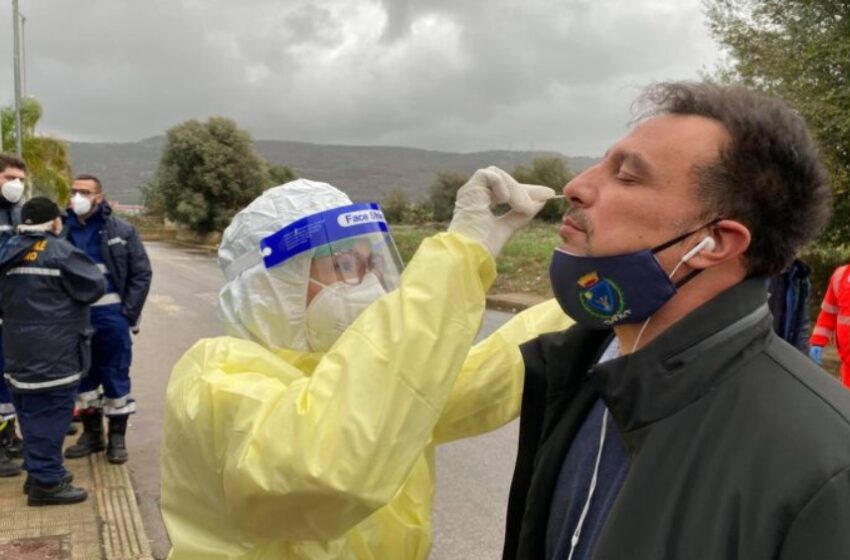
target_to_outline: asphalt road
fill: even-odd
[[[142,321],[142,331],[135,339],[132,373],[134,394],[138,403],[138,413],[132,417],[128,437],[130,456],[129,466],[145,527],[156,559],[165,558],[169,547],[159,510],[159,470],[164,394],[170,370],[182,353],[198,339],[222,334],[216,315],[217,294],[224,280],[214,259],[198,251],[153,242],[146,245],[154,267],[154,281]],[[438,449],[438,481],[434,520],[434,543],[431,558],[435,560],[469,560],[498,558],[501,552],[505,505],[515,453],[516,422],[500,430],[484,436],[443,446]],[[492,331],[509,318],[510,314],[488,310],[481,336]]]

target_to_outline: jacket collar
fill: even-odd
[[[66,212],[65,224],[71,227],[84,227],[90,224],[103,222],[110,217],[113,212],[112,208],[105,199],[94,209],[94,210],[90,216],[86,219],[85,223],[81,222],[79,217],[74,212],[72,209],[68,208]]]
[[[640,435],[636,433],[640,428],[671,415],[692,403],[734,374],[737,365],[751,357],[764,347],[772,331],[764,278],[750,278],[727,290],[694,311],[672,326],[640,351],[597,365],[590,370],[589,381],[601,394],[630,448],[639,446]]]

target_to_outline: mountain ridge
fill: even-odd
[[[556,156],[565,158],[573,171],[578,172],[593,164],[597,158],[581,156],[573,157],[550,151],[491,150],[465,153],[398,146],[323,144],[284,140],[254,140],[258,153],[273,165],[288,165],[302,177],[331,183],[347,193],[353,200],[382,202],[395,188],[402,191],[411,203],[427,200],[429,188],[437,173],[443,171],[456,171],[470,174],[477,168],[493,165],[509,170],[518,165],[529,165],[537,157]],[[154,178],[165,141],[165,136],[155,136],[132,142],[68,142],[74,173],[91,173],[101,178],[108,200],[124,204],[141,204],[140,186]]]

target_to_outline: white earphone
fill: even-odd
[[[710,251],[714,250],[716,246],[716,242],[713,237],[707,236],[698,243],[698,244],[689,251],[682,257],[680,262],[684,263],[688,261],[703,250]]]

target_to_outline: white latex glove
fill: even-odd
[[[545,186],[520,184],[504,171],[494,166],[476,171],[467,183],[460,188],[457,194],[454,212],[448,231],[461,234],[480,242],[486,246],[494,257],[498,255],[505,244],[515,232],[527,224],[542,208],[545,202],[556,195],[555,190]],[[494,215],[491,209],[494,205],[505,203],[510,204],[511,210],[500,216]]]

